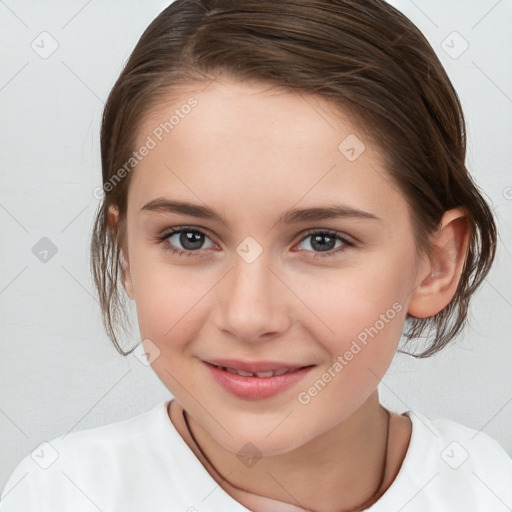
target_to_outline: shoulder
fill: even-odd
[[[91,501],[86,499],[90,493],[102,496],[123,476],[122,486],[129,487],[131,479],[140,481],[140,476],[133,470],[155,455],[154,436],[167,413],[166,405],[169,401],[164,401],[148,411],[121,421],[75,432],[41,443],[18,463],[11,475],[1,495],[0,512],[27,510],[56,510],[64,504]],[[78,506],[76,510],[89,510]]]
[[[512,460],[502,446],[493,438],[481,430],[477,430],[448,419],[442,419],[430,420],[421,413],[409,411],[408,413],[419,435],[417,441],[441,449],[440,458],[450,469],[455,470],[466,465],[474,472],[489,475],[505,474],[510,479],[507,483],[512,484]]]
[[[387,509],[399,508],[403,512],[429,512],[433,510],[437,512],[468,512],[509,511],[512,507],[512,459],[498,442],[487,434],[447,419],[432,420],[419,412],[407,411],[404,415],[408,416],[412,423],[412,432],[406,455],[396,479],[379,501],[369,510],[376,512]]]

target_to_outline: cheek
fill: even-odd
[[[193,269],[163,261],[160,257],[148,262],[147,255],[141,252],[135,259],[134,271],[132,272],[138,321],[141,337],[153,340],[162,351],[170,351],[185,344],[195,336],[203,323],[209,298],[208,292],[214,287],[218,277],[210,271],[201,272],[197,267]]]
[[[303,315],[302,319],[309,318],[307,324],[315,339],[320,340],[333,359],[349,350],[357,351],[354,341],[365,351],[358,352],[358,360],[389,358],[393,355],[400,337],[405,319],[408,284],[408,269],[401,264],[397,264],[392,255],[387,258],[381,256],[378,261],[368,262],[369,264],[342,269],[329,274],[317,274],[312,287],[311,277],[297,276],[296,281],[296,289],[301,290],[300,297],[310,308],[310,313]]]
[[[299,404],[311,406],[311,416],[321,418],[325,416],[325,403],[337,404],[336,421],[341,421],[359,406],[376,388],[394,356],[401,335],[406,314],[403,289],[404,270],[387,265],[366,267],[364,272],[355,269],[325,279],[321,288],[310,289],[304,300],[323,322],[316,319],[308,321],[308,328],[313,337],[321,344],[329,356],[313,379],[305,384],[298,398]]]
[[[187,297],[189,288],[184,288],[179,279],[179,275],[176,271],[174,275],[163,265],[150,259],[148,253],[135,251],[131,255],[130,267],[135,296],[138,321],[142,337],[162,341],[166,334],[178,320],[180,315],[186,314],[182,310],[188,302]]]

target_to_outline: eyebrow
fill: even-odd
[[[323,207],[313,207],[301,209],[293,208],[280,215],[277,224],[290,224],[308,221],[314,221],[339,218],[349,218],[362,219],[381,220],[380,218],[371,213],[343,205],[331,205]],[[175,213],[195,217],[215,220],[227,224],[223,216],[213,210],[210,207],[183,201],[172,200],[161,198],[157,198],[150,201],[141,208],[141,211],[164,213]]]

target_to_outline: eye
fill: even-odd
[[[202,231],[196,228],[181,227],[178,229],[173,229],[158,237],[158,241],[164,245],[165,249],[179,256],[198,256],[202,253],[199,250],[214,247],[214,245],[210,240],[210,245],[204,247],[205,239],[209,239],[207,235]]]
[[[180,256],[202,256],[202,249],[215,247],[205,232],[197,228],[182,226],[184,227],[175,228],[157,237],[157,242],[163,244],[165,249],[175,255]],[[305,237],[301,240],[300,245],[305,244],[306,246],[305,251],[313,253],[313,258],[322,257],[330,257],[355,245],[353,242],[335,232],[322,230],[308,232]],[[206,240],[210,240],[209,245],[204,246]]]
[[[345,250],[349,247],[355,246],[353,242],[335,232],[321,230],[323,231],[316,231],[310,232],[302,239],[301,244],[304,244],[306,241],[311,240],[305,245],[310,247],[314,253],[313,258],[334,256],[335,254]],[[310,253],[309,249],[305,249]]]

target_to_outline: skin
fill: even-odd
[[[432,235],[432,254],[417,254],[409,207],[403,195],[382,165],[382,154],[346,115],[336,113],[323,98],[281,91],[260,83],[242,83],[228,77],[209,84],[190,84],[177,89],[143,120],[136,147],[192,95],[199,103],[132,171],[128,195],[127,226],[123,278],[126,291],[135,302],[141,336],[160,350],[151,367],[175,398],[168,410],[171,422],[214,478],[240,503],[257,508],[259,495],[300,506],[309,510],[347,511],[368,499],[378,487],[384,455],[387,415],[378,400],[377,386],[395,354],[407,313],[424,318],[443,310],[455,293],[467,246],[467,227],[462,210],[447,211],[438,232]],[[202,360],[214,358],[282,361],[299,365],[316,365],[307,377],[291,389],[264,400],[248,401],[232,396],[213,381]],[[402,308],[325,387],[304,406],[296,397],[323,375],[366,327],[371,326],[396,303]],[[276,222],[285,210],[340,204],[370,213],[379,219],[340,218],[282,224]],[[412,428],[407,417],[392,413],[384,489],[392,483],[405,456]],[[223,215],[225,222],[173,213],[140,211],[147,202],[160,197],[206,205]],[[205,232],[204,245],[191,256],[178,256],[165,249],[171,246],[185,251],[178,233],[161,244],[155,239],[170,229],[186,226]],[[327,248],[344,249],[331,256],[313,258],[322,251],[312,244],[311,232],[328,229],[353,242],[352,246],[336,241]],[[355,134],[367,148],[352,162],[337,147],[349,134]],[[264,250],[252,263],[247,263],[235,250],[248,235]],[[263,457],[252,468],[242,464],[236,454],[248,441],[255,445]],[[192,431],[215,469],[202,457],[187,431],[180,411],[186,409]],[[120,218],[116,209],[111,210],[110,223],[116,229]]]

